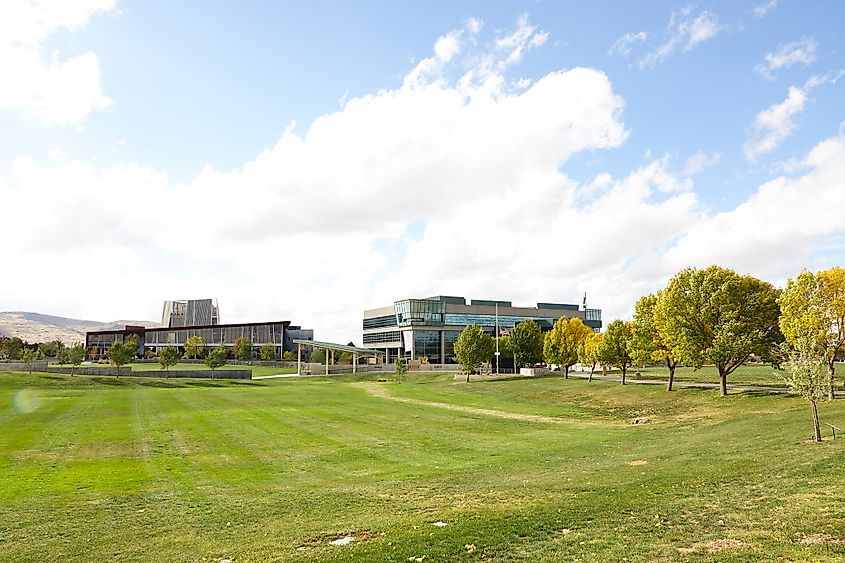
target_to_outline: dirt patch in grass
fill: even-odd
[[[362,384],[361,387],[368,393],[373,396],[413,405],[438,408],[447,410],[506,419],[553,424],[559,424],[566,423],[567,421],[548,416],[518,413],[493,409],[481,408],[408,398],[392,396],[383,386],[368,384]]]
[[[633,460],[626,463],[630,466],[640,466],[645,465],[649,463],[647,460]]]
[[[818,534],[811,534],[809,535],[799,534],[799,543],[803,545],[822,545],[845,546],[845,539],[836,538],[828,534],[820,533]]]

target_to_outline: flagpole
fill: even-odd
[[[499,359],[500,355],[499,348],[499,332],[498,309],[498,303],[496,303],[496,318],[495,316],[496,324],[496,350],[495,354],[496,358],[496,374],[499,375]]]

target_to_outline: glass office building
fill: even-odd
[[[496,331],[498,310],[498,323],[500,334],[505,334],[517,324],[525,319],[533,319],[545,331],[550,330],[556,321],[563,316],[581,318],[584,323],[598,332],[602,327],[601,310],[582,307],[578,305],[553,303],[537,303],[536,307],[516,307],[509,301],[471,300],[467,302],[464,297],[448,296],[438,296],[422,299],[406,299],[397,301],[391,306],[365,311],[363,321],[363,347],[383,351],[387,362],[393,362],[397,356],[402,355],[411,360],[421,360],[425,358],[432,364],[455,363],[454,344],[462,330],[469,325],[478,325],[492,335]]]
[[[115,341],[122,341],[135,333],[139,339],[139,356],[143,356],[148,351],[156,354],[166,347],[173,346],[183,352],[186,340],[193,336],[200,336],[207,348],[214,347],[223,344],[232,348],[238,338],[248,338],[252,343],[253,349],[258,350],[263,344],[272,343],[276,349],[276,359],[281,359],[283,351],[296,351],[296,347],[293,343],[293,338],[313,340],[313,330],[290,325],[290,321],[203,325],[155,328],[127,325],[123,330],[94,331],[86,333],[86,346],[89,352],[89,358],[94,360],[105,359],[107,351]]]

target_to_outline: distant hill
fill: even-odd
[[[123,328],[126,324],[150,327],[157,327],[160,323],[149,321],[121,320],[105,322],[75,319],[30,312],[0,312],[0,336],[18,337],[27,342],[36,343],[59,340],[66,344],[71,344],[77,342],[84,342],[86,331],[109,330]]]

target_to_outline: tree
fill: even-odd
[[[563,367],[565,378],[568,378],[569,368],[578,362],[578,353],[585,341],[594,331],[582,323],[580,318],[561,317],[556,322],[551,331],[545,335],[543,353],[544,359],[547,364],[554,364]]]
[[[804,271],[794,280],[790,279],[778,300],[781,309],[780,328],[788,344],[794,348],[799,339],[803,338],[818,342],[827,365],[828,383],[828,399],[833,400],[835,396],[834,388],[835,378],[835,360],[845,345],[845,269],[839,267],[814,274]]]
[[[542,332],[538,324],[533,319],[527,319],[518,323],[511,332],[511,341],[514,350],[515,370],[524,365],[532,365],[543,360],[543,351],[544,341]]]
[[[19,337],[13,337],[4,340],[2,350],[0,350],[0,354],[3,358],[11,360],[19,360],[21,352],[24,350],[25,344]]]
[[[58,358],[62,351],[66,349],[64,343],[59,340],[55,340],[40,344],[38,347],[44,357],[53,358]]]
[[[276,359],[276,346],[272,343],[269,342],[262,345],[259,350],[259,355],[262,361],[272,361]]]
[[[596,351],[598,346],[602,339],[602,334],[593,332],[590,336],[585,339],[578,353],[579,361],[582,364],[590,364],[590,372],[588,381],[592,381],[595,367],[598,360]]]
[[[186,339],[184,346],[185,355],[193,359],[196,359],[204,353],[205,349],[205,344],[202,337],[197,334]]]
[[[817,339],[817,334],[807,333],[799,336],[785,347],[786,360],[782,365],[784,370],[778,373],[786,382],[791,392],[800,395],[810,402],[815,442],[822,442],[817,406],[817,402],[825,396],[828,386],[826,370],[827,366],[827,342],[826,338]]]
[[[317,348],[313,350],[313,351],[310,357],[310,362],[323,364],[326,360],[326,351],[321,348]]]
[[[137,355],[139,340],[137,335],[133,334],[123,341],[115,341],[111,346],[107,352],[107,356],[112,364],[119,368],[135,359]]]
[[[73,369],[81,364],[85,359],[87,355],[87,351],[85,347],[82,343],[77,343],[66,349],[67,363],[71,363],[71,374],[73,377]]]
[[[170,346],[162,349],[157,358],[162,370],[165,370],[177,364],[180,358],[180,355],[177,348]]]
[[[630,367],[632,360],[629,350],[629,343],[631,339],[631,323],[618,320],[614,320],[608,326],[596,350],[596,354],[598,361],[604,364],[617,367],[621,370],[622,376],[621,381],[622,385],[626,385],[626,375],[628,367]]]
[[[220,367],[225,366],[229,352],[229,350],[224,343],[222,343],[209,351],[204,360],[205,365],[213,371]]]
[[[514,358],[514,352],[513,347],[512,340],[511,336],[507,335],[505,336],[500,336],[498,340],[499,357],[497,361],[501,364],[505,357],[509,359]],[[514,362],[514,368],[515,366],[515,360]]]
[[[239,337],[235,342],[232,351],[236,359],[244,361],[251,360],[253,353],[251,340],[245,337]]]
[[[721,395],[727,395],[727,376],[754,355],[766,360],[772,360],[774,347],[783,339],[778,326],[779,309],[777,301],[778,292],[772,285],[751,276],[740,276],[734,271],[716,266],[711,266],[705,269],[687,268],[675,275],[661,295],[656,308],[657,328],[676,359],[697,369],[706,364],[714,364],[719,374]]]
[[[401,378],[407,371],[407,364],[404,356],[399,355],[396,359],[395,364],[395,374],[399,383],[401,383]]]
[[[20,361],[26,365],[30,374],[32,372],[32,368],[31,363],[38,360],[44,358],[40,350],[26,347],[20,352],[19,357]]]
[[[282,355],[282,359],[285,361],[291,361],[296,360],[296,358],[295,354],[291,351],[284,351]]]
[[[634,318],[632,322],[632,337],[630,343],[630,350],[633,361],[639,364],[645,364],[653,362],[665,363],[669,371],[669,378],[666,391],[672,391],[675,371],[678,361],[660,333],[655,317],[655,311],[661,294],[642,296],[636,303]]]
[[[478,325],[469,325],[463,330],[454,344],[455,356],[462,369],[466,374],[466,379],[469,383],[471,373],[477,371],[484,364],[490,361],[493,356],[495,349],[495,342],[492,336],[486,333]]]

